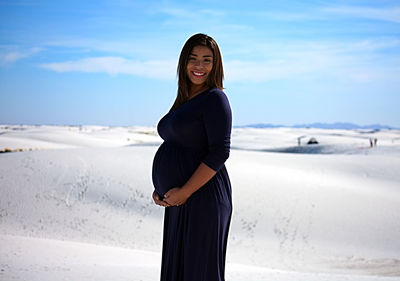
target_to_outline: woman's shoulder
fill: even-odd
[[[225,95],[224,91],[222,89],[215,87],[216,88],[211,88],[208,90],[208,94],[220,94]]]
[[[217,108],[221,109],[222,108],[229,109],[230,107],[230,103],[227,96],[223,90],[218,88],[212,88],[204,95],[203,104],[208,110],[211,108]]]
[[[218,88],[212,88],[208,90],[206,95],[208,100],[217,100],[221,99],[223,100],[227,100],[227,97],[225,93],[222,89]]]

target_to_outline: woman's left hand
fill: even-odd
[[[190,195],[184,189],[177,187],[170,189],[164,196],[164,197],[163,201],[170,205],[171,206],[178,206],[184,204],[189,197]]]

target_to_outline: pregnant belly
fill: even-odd
[[[178,145],[165,142],[159,147],[153,161],[152,176],[153,184],[157,193],[163,197],[167,191],[175,187],[180,187],[184,185],[199,165],[201,161],[201,156],[197,151],[180,147]]]

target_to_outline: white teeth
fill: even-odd
[[[194,75],[198,76],[202,76],[205,74],[201,72],[193,72]]]

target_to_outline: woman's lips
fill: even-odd
[[[192,71],[192,74],[197,77],[201,77],[205,75],[205,73],[204,72],[200,72]]]

